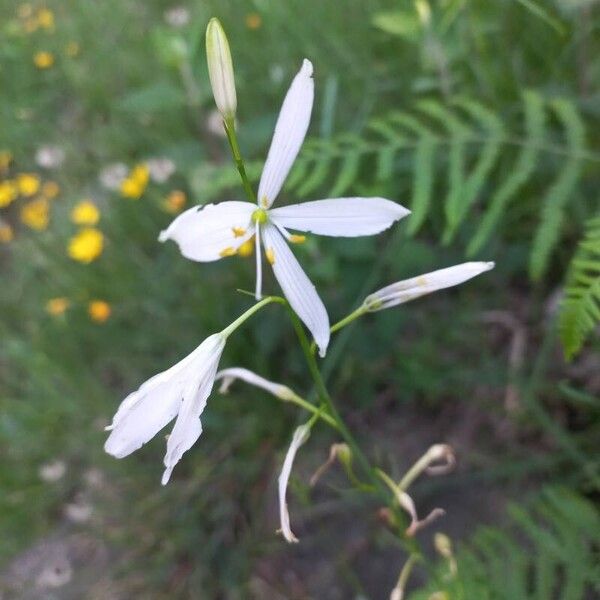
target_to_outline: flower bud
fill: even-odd
[[[237,103],[233,67],[228,41],[220,21],[213,17],[208,24],[206,32],[206,50],[209,75],[214,98],[218,109],[225,121],[233,120],[237,107]]]

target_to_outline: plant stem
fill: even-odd
[[[285,401],[291,402],[312,413],[322,419],[326,422],[331,426],[339,431],[339,425],[333,417],[327,413],[323,411],[323,407],[318,407],[301,397],[294,393],[292,397]]]
[[[221,333],[227,337],[243,324],[248,319],[254,314],[268,304],[273,303],[288,304],[283,298],[276,296],[268,296],[263,299],[252,306],[225,328]]]
[[[339,321],[330,327],[330,333],[334,333],[353,322],[355,320],[360,317],[367,312],[368,312],[363,304],[356,309],[343,318]],[[316,349],[316,343],[313,341],[310,346],[311,354],[315,355]]]
[[[223,121],[225,130],[236,166],[241,178],[244,190],[248,198],[251,202],[256,203],[257,199],[249,180],[246,172],[243,159],[240,150],[235,131],[234,119],[231,118]]]
[[[322,378],[314,355],[311,351],[311,346],[300,322],[296,314],[286,302],[286,306],[306,360],[310,372],[317,390],[318,395],[322,403],[326,405],[331,415],[336,422],[339,430],[342,436],[350,448],[354,456],[365,473],[378,489],[380,489],[379,483],[368,460],[360,448],[352,435],[346,426],[336,408],[331,397],[328,392]]]

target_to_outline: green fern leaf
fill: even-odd
[[[513,168],[494,193],[480,225],[468,246],[466,255],[471,256],[476,255],[493,233],[511,201],[530,178],[536,166],[539,154],[539,145],[543,139],[545,118],[542,98],[536,93],[532,91],[526,91],[523,96],[525,115],[525,131],[527,143],[523,148]]]
[[[558,243],[561,227],[564,221],[564,209],[574,191],[580,176],[581,166],[580,153],[584,151],[585,138],[584,127],[579,114],[573,104],[565,100],[558,100],[553,103],[553,107],[564,128],[570,152],[562,169],[557,178],[548,191],[543,201],[542,216],[542,221],[535,234],[530,257],[530,274],[533,280],[539,280],[546,271],[552,252]]]
[[[580,243],[574,258],[570,266],[565,289],[565,295],[559,314],[559,329],[566,360],[571,360],[580,350],[585,340],[600,321],[600,215],[588,220],[587,231],[584,238]]]

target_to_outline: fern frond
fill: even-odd
[[[443,592],[450,598],[458,600],[484,599],[503,600],[547,600],[551,598],[570,600],[584,600],[595,596],[600,590],[600,573],[598,569],[598,545],[600,541],[600,514],[594,505],[586,499],[564,488],[545,488],[538,499],[525,506],[512,504],[508,509],[513,525],[506,528],[488,527],[480,529],[457,553],[457,572],[455,576],[450,575],[446,565],[441,565],[434,578],[434,582],[425,589],[409,595],[409,600],[426,600],[434,591]]]
[[[564,221],[564,209],[574,191],[580,175],[581,167],[580,153],[585,150],[585,130],[578,112],[572,104],[563,100],[558,100],[551,103],[564,128],[568,146],[571,152],[557,178],[548,191],[543,201],[542,220],[534,236],[530,258],[530,275],[535,280],[539,280],[546,271],[552,252],[558,243],[561,227]]]
[[[524,145],[516,162],[504,180],[500,182],[490,201],[479,226],[467,248],[467,255],[471,257],[477,254],[490,237],[502,218],[510,203],[530,178],[535,169],[540,149],[534,145]],[[525,129],[526,139],[535,140],[542,140],[544,135],[545,114],[542,98],[536,93],[532,91],[527,91],[523,93]]]
[[[559,329],[565,355],[568,360],[572,359],[580,350],[586,338],[595,328],[600,321],[600,214],[588,221],[585,235],[579,246],[569,268],[565,289],[565,296],[562,302],[559,315]]]

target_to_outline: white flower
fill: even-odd
[[[190,19],[190,14],[186,7],[181,6],[177,6],[167,10],[164,13],[164,18],[167,24],[173,27],[178,28],[182,27],[188,24]]]
[[[323,303],[286,242],[301,243],[306,236],[288,233],[288,229],[330,236],[351,237],[380,233],[410,212],[397,203],[381,198],[361,198],[357,197],[319,200],[277,208],[271,208],[298,153],[308,127],[313,103],[314,89],[312,76],[313,68],[309,60],[304,60],[303,65],[293,81],[283,103],[258,189],[258,206],[248,202],[232,201],[192,208],[179,215],[159,237],[160,241],[171,239],[178,243],[183,256],[196,261],[212,261],[235,254],[243,243],[255,236],[257,265],[256,298],[260,299],[262,291],[262,267],[261,246],[289,303],[311,332],[323,357],[329,341],[329,319]]]
[[[235,116],[237,104],[233,65],[228,41],[222,26],[218,19],[212,18],[208,24],[206,32],[206,48],[209,76],[216,105],[224,120],[231,119]]]
[[[42,480],[48,482],[55,482],[61,479],[65,475],[66,471],[66,465],[64,461],[60,460],[55,460],[41,466],[39,470],[39,475]]]
[[[148,168],[149,173],[151,180],[157,183],[164,183],[172,176],[176,169],[175,163],[167,157],[157,157],[149,159],[143,162]]]
[[[226,336],[220,333],[208,337],[190,354],[168,370],[156,375],[147,381],[137,390],[124,399],[114,417],[111,425],[107,428],[111,433],[105,444],[105,451],[117,458],[122,458],[134,452],[153,437],[177,416],[175,424],[167,442],[167,449],[164,462],[166,468],[162,478],[163,486],[167,483],[173,469],[187,450],[196,442],[202,431],[200,418],[212,389],[219,361],[225,345]]]
[[[251,385],[261,388],[273,395],[283,400],[288,400],[295,394],[287,386],[274,382],[270,381],[247,369],[238,367],[231,367],[233,368],[223,369],[217,373],[215,380],[223,380],[219,389],[219,393],[227,393],[231,385],[236,379],[240,379]]]
[[[433,292],[460,284],[486,271],[491,270],[495,266],[493,262],[468,262],[459,265],[439,270],[413,278],[394,283],[379,290],[368,296],[364,301],[363,305],[368,312],[373,312],[401,304]]]
[[[278,487],[280,514],[281,531],[285,539],[290,543],[295,543],[299,541],[291,530],[289,514],[286,499],[286,492],[295,456],[300,446],[304,444],[309,437],[310,433],[310,428],[307,424],[297,427],[293,435],[292,440],[285,457],[281,473],[278,479]]]
[[[128,174],[128,167],[123,163],[113,163],[103,168],[99,175],[99,182],[107,189],[113,191],[118,190]]]
[[[63,162],[65,157],[65,153],[63,149],[57,146],[47,145],[39,148],[36,152],[35,159],[37,164],[41,167],[49,169],[54,169],[59,167]]]

